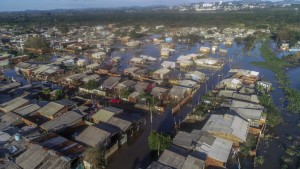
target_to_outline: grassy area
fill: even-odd
[[[274,72],[275,73],[275,77],[279,83],[279,87],[282,88],[285,93],[286,99],[288,103],[287,109],[292,112],[296,113],[300,113],[300,91],[297,90],[290,87],[289,86],[290,82],[285,72],[286,67],[290,67],[294,65],[292,65],[283,59],[279,58],[276,57],[273,52],[268,46],[269,42],[270,41],[265,41],[262,45],[260,49],[262,55],[265,60],[265,62],[253,62],[252,64],[259,67],[266,68]]]

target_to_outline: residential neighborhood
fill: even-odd
[[[277,140],[281,139],[278,135],[269,133],[274,130],[283,131],[274,127],[282,122],[283,106],[296,100],[291,99],[283,100],[284,95],[292,96],[293,92],[283,94],[288,90],[282,81],[288,81],[288,77],[278,80],[283,74],[291,69],[291,64],[280,64],[284,70],[280,71],[270,71],[261,65],[272,66],[285,52],[291,55],[299,49],[299,41],[290,47],[289,42],[278,44],[274,39],[268,41],[266,37],[274,36],[269,26],[248,27],[244,25],[220,26],[205,25],[201,26],[172,26],[158,23],[154,25],[140,24],[133,25],[111,22],[106,24],[62,25],[33,27],[27,30],[16,26],[0,25],[0,169],[71,169],[125,168],[165,169],[258,168],[263,165],[270,139]],[[151,12],[166,10],[181,12],[232,11],[269,8],[275,6],[267,3],[205,2],[157,9]],[[279,56],[275,58],[265,58],[261,49],[265,43]],[[283,150],[288,146],[283,144],[276,147]],[[135,9],[127,9],[128,13],[136,13]],[[285,137],[290,137],[289,132],[284,131]],[[293,142],[294,150],[299,145]],[[289,111],[296,107],[290,106]],[[276,93],[279,89],[284,91]]]

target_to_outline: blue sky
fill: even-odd
[[[29,9],[34,10],[39,9],[37,10],[59,9],[63,9],[86,8],[103,8],[118,7],[139,6],[162,5],[170,5],[187,3],[194,2],[198,2],[202,0],[146,0],[0,0],[0,11],[18,11],[27,10]]]

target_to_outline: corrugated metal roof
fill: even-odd
[[[132,124],[131,122],[115,117],[113,117],[111,118],[106,122],[117,127],[124,132],[126,132],[128,129]]]
[[[94,147],[98,146],[104,143],[106,139],[108,139],[111,135],[112,134],[104,130],[98,128],[94,126],[90,126],[87,128],[82,132],[75,138],[76,140],[89,146]]]
[[[32,140],[32,143],[38,144],[45,148],[50,149],[58,153],[62,156],[66,157],[70,159],[75,159],[79,157],[83,154],[86,149],[86,147],[80,144],[74,142],[58,135],[54,133],[50,133],[36,139]]]
[[[205,162],[204,161],[199,159],[200,158],[196,158],[190,155],[189,154],[185,161],[183,165],[182,169],[203,169],[205,165]]]
[[[246,137],[247,137],[249,123],[239,117],[226,114],[224,115],[216,114],[212,114],[202,129],[202,130],[210,132],[216,132],[228,134],[231,134],[235,136],[244,141],[246,141]]]
[[[24,105],[29,102],[28,100],[23,98],[24,97],[18,97],[8,102],[6,102],[0,105],[0,106],[5,112],[9,112],[14,110]]]
[[[70,111],[66,113],[65,113],[62,115],[41,125],[41,127],[49,132],[50,131],[57,131],[63,128],[64,128],[68,127],[72,125],[83,117],[83,115],[78,113],[74,111]]]
[[[48,118],[54,115],[59,111],[64,108],[64,106],[60,104],[53,102],[48,103],[46,106],[45,106],[40,109],[39,110],[38,112],[42,115],[48,117]]]

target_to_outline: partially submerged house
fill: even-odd
[[[173,140],[173,144],[177,146],[181,147],[193,152],[192,154],[199,158],[200,159],[204,160],[206,165],[209,166],[226,167],[226,164],[230,154],[233,142],[217,137],[216,137],[212,134],[208,132],[200,130],[194,130],[190,133],[184,132],[180,131],[180,132],[176,134],[175,138]]]
[[[111,76],[103,82],[101,86],[101,89],[104,90],[111,90],[120,82],[121,78],[122,77],[115,77]]]
[[[223,107],[236,108],[254,109],[264,110],[263,109],[265,108],[259,104],[246,102],[244,101],[235,100],[231,99],[226,99],[222,102],[221,106]]]
[[[169,90],[165,88],[159,87],[155,87],[151,90],[150,94],[155,97],[159,99],[160,100],[165,100],[163,99],[168,97],[168,94]]]
[[[106,107],[102,109],[101,109],[92,116],[92,121],[96,124],[102,122],[106,122],[111,118],[116,115],[123,113],[123,110],[118,108],[112,107]]]
[[[164,79],[168,79],[169,78],[168,75],[170,74],[171,70],[164,68],[160,69],[159,69],[154,72],[153,71],[152,78],[155,79],[159,79],[163,80]]]
[[[186,97],[189,93],[188,92],[188,88],[180,86],[173,86],[169,93],[169,96],[174,99],[177,100],[181,100]]]
[[[241,143],[245,142],[247,137],[249,127],[249,123],[240,117],[227,114],[212,114],[207,121],[202,129],[204,131],[205,131],[209,132],[213,134],[217,137],[223,138],[227,140],[231,141],[235,144],[233,145],[238,145]]]
[[[255,103],[259,104],[258,103],[260,102],[257,95],[253,94],[252,95],[246,94],[236,93],[238,92],[227,90],[221,90],[218,95],[220,97],[222,97],[232,99],[244,101]]]
[[[241,81],[238,79],[233,78],[230,78],[222,80],[219,84],[222,88],[236,90],[240,89],[243,85],[242,81]]]
[[[206,75],[203,73],[199,71],[192,71],[185,74],[186,79],[192,80],[198,82],[204,82],[206,79]]]

